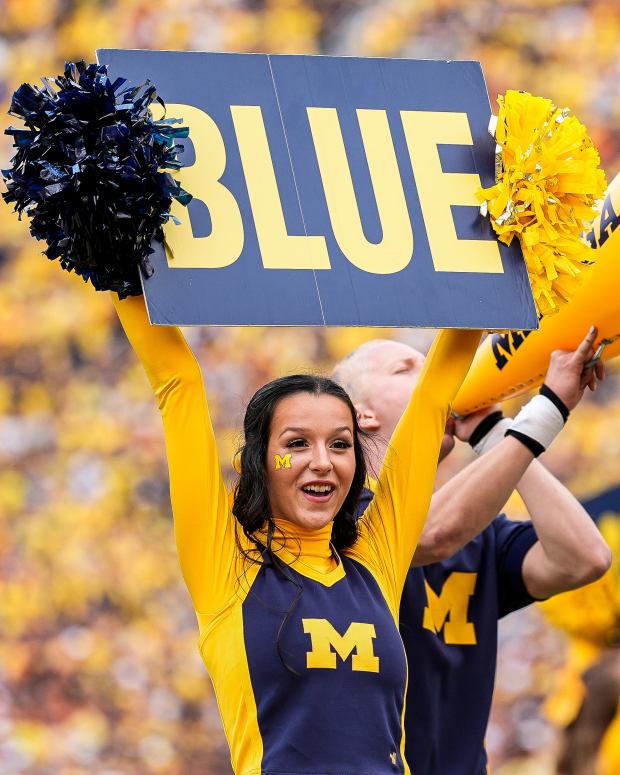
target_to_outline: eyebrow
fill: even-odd
[[[280,433],[279,438],[287,432],[306,433],[310,430],[308,428],[291,426],[288,426]],[[346,431],[352,434],[352,429],[348,426],[341,426],[333,430],[334,433],[338,433]]]

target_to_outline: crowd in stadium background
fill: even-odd
[[[109,299],[44,259],[27,230],[4,205],[0,210],[0,696],[0,775],[71,775],[228,774],[228,756],[210,683],[196,651],[196,621],[181,579],[173,541],[162,431],[147,382],[119,327]],[[0,0],[0,103],[6,127],[11,92],[22,82],[61,72],[64,60],[94,60],[96,47],[108,47],[475,59],[482,63],[492,100],[508,88],[523,89],[570,107],[588,127],[610,181],[620,170],[620,6],[603,0],[187,0],[182,4],[168,0]],[[550,774],[557,732],[550,719],[569,715],[578,688],[566,683],[551,713],[542,706],[561,674],[566,656],[564,636],[546,623],[538,610],[527,609],[502,623],[495,705],[487,742],[495,775]],[[257,387],[275,376],[299,370],[325,370],[356,345],[378,333],[364,329],[201,329],[187,331],[204,371],[223,461],[232,459],[244,403]],[[544,462],[582,499],[618,483],[620,454],[620,372],[612,361],[608,380],[598,392],[586,397]],[[430,332],[384,332],[423,347],[430,341]],[[0,139],[0,167],[12,156],[9,138]],[[463,450],[451,464],[453,470],[470,458]],[[583,611],[566,609],[577,620]],[[515,499],[510,514],[520,513]]]

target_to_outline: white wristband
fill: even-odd
[[[561,412],[549,398],[539,394],[533,397],[520,411],[514,419],[510,426],[510,430],[523,435],[534,441],[546,450],[564,426],[565,422]]]
[[[491,428],[489,432],[478,441],[473,447],[474,452],[479,456],[483,454],[492,448],[501,441],[503,440],[506,430],[511,426],[513,422],[511,418],[502,418]]]

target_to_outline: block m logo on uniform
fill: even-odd
[[[373,646],[373,640],[377,635],[373,624],[353,622],[349,626],[346,632],[342,636],[327,619],[302,619],[304,632],[310,636],[312,649],[307,654],[307,668],[337,669],[337,655],[343,663],[351,655],[351,670],[378,673],[379,669],[379,658],[374,655]]]
[[[474,624],[468,621],[468,611],[469,599],[473,595],[477,578],[477,573],[452,572],[445,581],[438,596],[425,579],[425,585],[427,597],[427,605],[424,610],[423,627],[438,635],[442,629],[445,644],[462,645],[477,645]]]

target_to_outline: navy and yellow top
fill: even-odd
[[[176,537],[181,566],[198,617],[200,651],[212,679],[236,775],[384,775],[410,772],[404,758],[402,724],[407,678],[406,660],[397,625],[401,593],[430,502],[440,444],[450,403],[467,371],[479,340],[478,331],[445,331],[438,336],[417,387],[395,434],[379,477],[378,494],[363,517],[357,542],[338,557],[330,547],[331,525],[311,532],[273,516],[278,529],[275,553],[289,571],[285,576],[268,560],[250,563],[240,550],[254,548],[238,528],[222,476],[199,365],[178,328],[150,326],[142,298],[132,298],[115,304],[123,326],[149,377],[163,418]],[[298,597],[290,618],[284,617]]]
[[[406,758],[413,775],[488,775],[488,765],[484,742],[492,701],[498,646],[498,619],[535,601],[525,587],[522,573],[523,559],[538,538],[531,521],[515,522],[499,514],[489,526],[447,560],[411,569],[406,580],[400,605],[400,631],[410,665],[405,714]],[[364,491],[359,507],[360,514],[373,497],[370,490]]]

